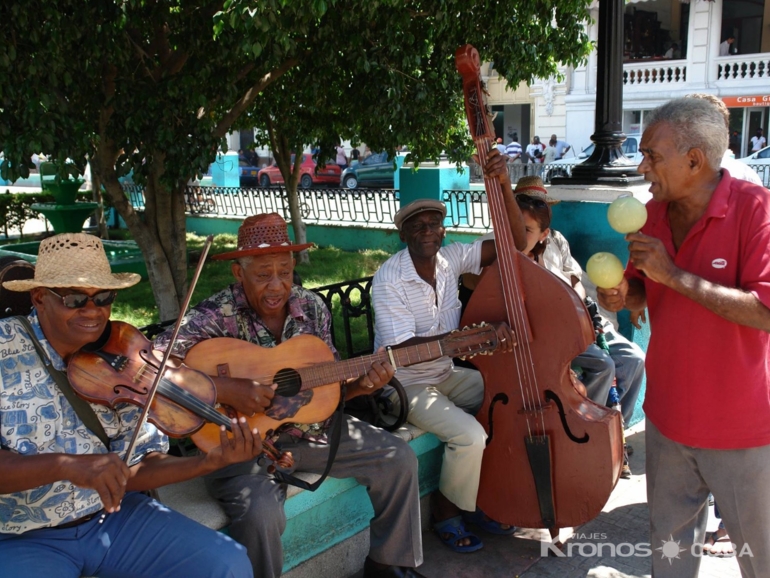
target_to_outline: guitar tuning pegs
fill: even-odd
[[[459,359],[463,361],[465,361],[467,358],[467,356],[460,356]]]

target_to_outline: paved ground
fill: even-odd
[[[643,426],[636,426],[628,438],[635,450],[631,459],[632,479],[620,480],[603,511],[596,519],[574,530],[563,530],[559,538],[573,544],[573,557],[542,557],[540,540],[548,540],[546,531],[526,530],[518,532],[514,538],[483,535],[486,547],[478,553],[466,555],[453,554],[437,540],[433,534],[424,534],[425,563],[419,570],[429,578],[585,578],[646,578],[651,576],[650,558],[646,556],[631,556],[631,546],[614,547],[620,544],[649,544],[648,513],[646,502],[645,450]],[[703,558],[699,578],[741,578],[735,558]],[[717,522],[712,516],[708,529],[715,530]],[[590,555],[596,552],[601,543],[601,555]],[[653,555],[662,555],[655,551],[653,546]]]

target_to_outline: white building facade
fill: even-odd
[[[760,127],[767,133],[770,116],[770,0],[690,0],[627,0],[624,15],[623,131],[627,134],[639,134],[643,126],[645,113],[671,99],[696,92],[713,94],[723,100],[731,111],[731,145],[736,157],[746,156],[751,150],[750,139]],[[552,133],[570,143],[576,151],[586,147],[594,130],[597,58],[594,50],[585,66],[563,69],[564,80],[537,79],[528,86],[522,85],[511,92],[493,71],[488,71],[489,104],[498,112],[495,127],[499,135],[508,143],[511,137],[503,127],[520,126],[519,141],[528,142],[536,133],[545,141]],[[595,41],[598,29],[598,3],[594,2],[591,8],[592,23],[587,27],[589,37]],[[730,44],[723,45],[725,38],[735,38]]]

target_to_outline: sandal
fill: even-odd
[[[735,552],[729,536],[722,521],[716,531],[710,533],[705,542],[702,549],[705,554],[715,557],[731,557],[735,555]]]
[[[442,543],[457,553],[468,553],[477,551],[483,547],[483,542],[475,535],[467,531],[464,524],[461,516],[456,516],[440,522],[438,522],[431,518],[431,524]],[[458,544],[459,540],[466,538],[470,539],[470,544],[466,546],[462,546]]]
[[[494,520],[485,515],[483,511],[478,506],[475,512],[463,512],[462,516],[465,522],[471,523],[488,533],[499,535],[512,535],[516,530],[516,529],[513,525],[508,528],[504,528],[502,523]]]

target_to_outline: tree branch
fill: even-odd
[[[216,138],[221,138],[225,136],[234,122],[255,100],[261,92],[290,69],[299,63],[299,59],[293,58],[284,62],[278,67],[265,75],[256,83],[251,87],[245,93],[224,116],[214,129],[212,134]]]

